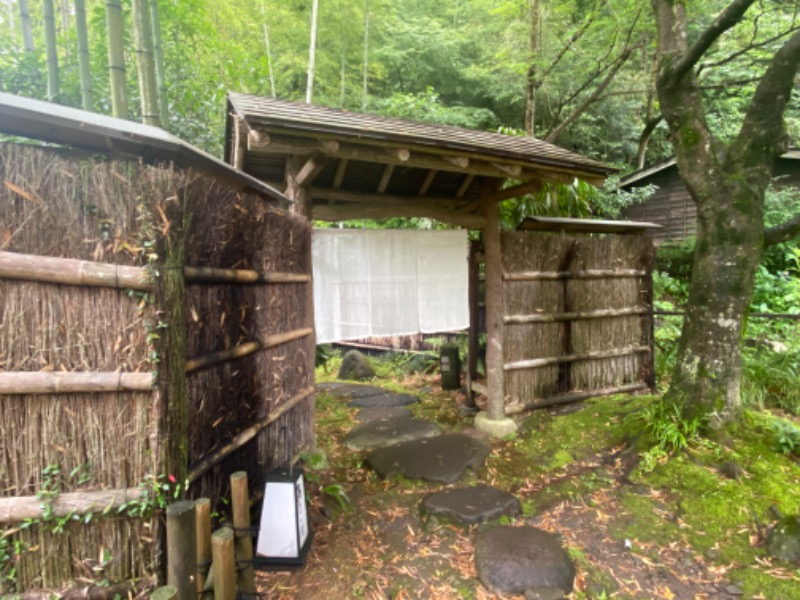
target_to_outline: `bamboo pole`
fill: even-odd
[[[168,106],[166,80],[165,79],[166,75],[163,52],[162,43],[160,16],[158,8],[158,0],[149,0],[149,7],[151,20],[153,40],[153,46],[155,61],[155,73],[158,96],[161,126],[166,129],[168,125]]]
[[[64,493],[49,501],[49,507],[55,517],[63,517],[73,513],[77,514],[98,513],[110,509],[116,509],[128,502],[142,500],[142,488],[136,488]],[[44,513],[42,499],[36,496],[0,497],[0,523],[19,523],[27,519],[37,519],[42,517]]]
[[[198,595],[202,595],[205,585],[207,577],[210,571],[212,558],[211,539],[211,504],[209,498],[201,498],[195,501],[196,547],[197,577],[197,591]]]
[[[214,600],[236,600],[236,580],[234,550],[234,540],[233,531],[229,528],[222,528],[212,534],[213,573],[214,583]]]
[[[54,283],[149,290],[154,288],[144,268],[64,258],[49,257],[0,251],[0,278],[20,279]]]
[[[43,15],[45,35],[47,78],[47,101],[55,103],[60,102],[60,83],[58,59],[58,54],[55,23],[55,14],[53,0],[43,0]]]
[[[167,556],[167,583],[177,589],[178,600],[197,600],[197,568],[196,555],[197,551],[195,513],[195,503],[190,501],[182,501],[171,504],[166,510]]]
[[[617,270],[591,270],[558,272],[554,271],[532,271],[524,272],[504,273],[502,278],[506,281],[526,281],[547,280],[570,279],[590,279],[613,278],[623,278],[642,277],[648,275],[647,271],[639,270],[630,270],[621,269]]]
[[[267,272],[251,270],[242,270],[204,267],[184,267],[184,273],[187,283],[233,283],[248,284],[271,283],[307,283],[311,281],[311,276],[306,274],[279,272]]]
[[[649,313],[649,309],[645,307],[629,307],[621,309],[607,309],[579,312],[544,314],[510,315],[504,317],[504,324],[509,325],[539,323],[550,323],[568,321],[597,319],[604,318],[645,314]]]
[[[251,523],[247,472],[241,471],[232,474],[230,478],[232,513],[235,538],[235,549],[236,559],[239,566],[237,580],[238,590],[244,594],[256,594],[255,577],[253,565],[253,541],[250,529]]]
[[[138,73],[142,120],[144,124],[160,127],[161,123],[155,60],[153,44],[153,38],[150,7],[148,0],[132,0],[133,26],[136,51],[136,61]]]
[[[315,392],[315,387],[311,386],[303,390],[284,403],[263,420],[247,428],[235,436],[230,442],[193,464],[189,469],[188,480],[192,483],[235,451],[251,440],[262,430],[310,396]]]
[[[171,585],[167,585],[158,588],[154,590],[150,597],[153,600],[178,600],[178,591],[175,587]]]
[[[0,372],[0,394],[16,395],[29,394],[101,393],[106,392],[147,392],[153,388],[154,380],[152,373],[94,372],[37,372]]]
[[[198,357],[193,358],[186,361],[186,372],[190,373],[226,362],[247,356],[261,350],[270,348],[290,342],[310,335],[314,332],[312,328],[305,328],[271,336],[260,342],[249,342],[230,349],[214,352]]]
[[[638,353],[650,352],[650,346],[634,346],[598,351],[591,351],[586,353],[552,357],[523,360],[506,363],[503,367],[505,371],[528,369],[558,364],[569,363],[578,361],[605,358],[609,358],[632,355]]]
[[[122,6],[121,0],[106,0],[106,21],[108,52],[108,63],[112,104],[112,115],[117,118],[127,119],[129,115],[128,110],[124,49],[124,31]]]
[[[74,0],[79,66],[80,81],[82,104],[83,109],[89,111],[93,111],[93,90],[90,66],[90,59],[87,28],[85,4],[85,0]]]
[[[629,393],[650,389],[648,384],[639,382],[610,388],[606,388],[582,392],[576,392],[554,396],[526,403],[512,404],[507,405],[505,411],[508,416],[531,410],[570,403],[591,398],[616,394]]]

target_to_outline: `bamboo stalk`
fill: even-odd
[[[250,529],[251,523],[247,472],[241,471],[232,474],[230,478],[232,514],[235,537],[235,547],[236,559],[239,566],[237,580],[238,590],[245,594],[255,594],[256,590],[253,563],[253,541]]]
[[[225,350],[210,353],[190,359],[186,361],[186,372],[190,373],[226,362],[247,356],[261,350],[270,348],[290,342],[307,336],[313,334],[313,328],[305,328],[267,337],[263,342],[250,342]]]
[[[645,307],[630,307],[621,309],[606,309],[581,312],[575,312],[544,314],[510,315],[504,317],[504,324],[509,325],[539,323],[549,323],[569,321],[595,319],[612,317],[627,316],[641,314],[647,314],[650,310]]]
[[[526,281],[547,280],[570,279],[590,279],[613,278],[644,277],[648,272],[641,270],[622,269],[618,270],[594,270],[572,271],[538,271],[516,272],[512,273],[506,272],[502,274],[505,281]]]
[[[538,400],[533,402],[507,405],[504,413],[508,416],[530,410],[571,403],[590,398],[625,393],[630,393],[638,391],[650,389],[648,385],[641,382],[614,387],[582,392],[576,392],[558,395]]]
[[[153,386],[153,373],[93,372],[37,372],[0,372],[0,394],[18,395],[25,394],[53,394],[119,392],[146,392],[151,390]]]
[[[640,345],[629,347],[598,351],[593,351],[581,354],[549,357],[517,361],[505,364],[503,368],[506,371],[535,368],[545,366],[588,360],[604,358],[610,358],[631,355],[650,351],[650,347]]]
[[[210,568],[212,558],[211,539],[211,504],[209,498],[201,498],[195,501],[195,512],[196,534],[197,589],[198,595],[202,595]]]
[[[229,528],[224,528],[212,533],[213,574],[214,582],[214,600],[236,600],[236,582],[233,531]]]
[[[235,436],[231,441],[195,463],[189,468],[188,481],[192,483],[235,451],[254,438],[258,433],[315,392],[315,387],[312,386],[303,390],[284,403],[263,420],[247,428]]]
[[[197,585],[196,581],[197,571],[196,555],[197,549],[195,515],[195,504],[190,501],[180,501],[170,505],[166,510],[167,530],[167,583],[176,588],[179,600],[197,600]]]
[[[139,267],[125,266],[74,259],[50,257],[0,251],[0,278],[19,279],[55,283],[149,290],[154,286],[149,281],[145,269]]]
[[[61,517],[66,516],[72,513],[81,514],[103,512],[108,508],[115,509],[132,500],[141,500],[142,488],[134,488],[66,493],[62,494],[51,500],[50,505],[54,516]],[[43,508],[43,500],[36,496],[0,497],[0,523],[18,523],[28,519],[40,519],[44,513]]]
[[[187,283],[238,283],[247,284],[270,283],[307,283],[311,281],[311,276],[307,274],[302,274],[282,272],[266,272],[251,270],[244,270],[202,267],[187,267],[183,268]]]

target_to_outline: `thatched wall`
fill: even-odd
[[[12,518],[41,503],[86,503],[80,499],[127,491],[136,500],[139,485],[152,492],[152,479],[187,471],[261,420],[262,425],[292,397],[298,402],[248,442],[196,477],[189,496],[221,496],[231,471],[245,469],[257,485],[267,470],[312,441],[313,397],[300,393],[313,384],[313,336],[307,336],[184,375],[186,360],[313,324],[307,283],[210,284],[186,283],[180,298],[172,298],[159,281],[176,272],[183,290],[182,265],[310,274],[310,228],[303,222],[267,206],[258,196],[242,193],[189,170],[149,167],[133,162],[100,160],[34,147],[2,145],[0,151],[0,250],[8,253],[146,267],[155,284],[150,292],[24,280],[25,276],[0,277],[0,382],[9,393],[0,393],[0,541],[0,552],[11,549],[12,559],[0,563],[0,593],[153,577],[159,568],[160,515],[129,519],[118,498],[104,517],[102,506],[74,512],[90,516],[68,520],[61,534],[58,516],[37,516],[28,526]],[[24,394],[10,390],[8,375],[113,372],[156,374],[154,389]],[[277,430],[286,426],[290,444],[277,448]],[[185,322],[174,322],[175,315],[184,315]],[[146,505],[156,504],[151,493]]]
[[[504,307],[505,311],[503,344],[505,369],[505,392],[509,405],[533,407],[538,402],[552,401],[578,392],[604,391],[650,384],[652,346],[649,286],[652,257],[652,242],[642,236],[579,237],[529,232],[508,232],[503,234]]]

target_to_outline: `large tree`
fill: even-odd
[[[680,173],[698,209],[698,227],[688,305],[668,399],[681,407],[686,417],[701,417],[713,428],[730,420],[738,413],[741,366],[741,343],[743,326],[763,245],[785,240],[800,234],[800,215],[769,231],[764,228],[765,193],[775,160],[787,149],[788,141],[783,119],[800,65],[800,33],[792,20],[774,41],[781,44],[767,61],[758,79],[734,136],[723,142],[710,125],[698,75],[703,59],[720,38],[740,25],[757,0],[733,0],[699,33],[690,26],[692,17],[684,0],[652,0],[657,26],[659,59],[657,90],[661,110],[672,136]],[[789,3],[775,1],[772,10],[785,11]]]

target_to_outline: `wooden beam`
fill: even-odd
[[[392,163],[385,166],[378,186],[376,190],[378,194],[384,194],[389,183],[395,167]]]
[[[606,358],[612,358],[650,352],[650,347],[642,345],[634,346],[597,351],[590,351],[585,353],[514,361],[503,365],[504,371],[518,370],[522,370],[567,363]]]
[[[233,152],[233,166],[239,170],[243,170],[244,164],[244,159],[246,148],[246,137],[243,130],[246,126],[243,119],[237,116],[235,116],[233,120],[234,129]]]
[[[456,194],[456,198],[463,198],[466,192],[469,188],[474,178],[474,174],[468,174],[464,179]]]
[[[131,501],[142,501],[143,488],[136,487],[123,489],[62,493],[51,499],[45,501],[38,496],[17,496],[0,498],[0,523],[20,523],[26,520],[33,520],[43,518],[46,504],[53,517],[65,517],[72,514],[100,513],[109,510],[116,516],[117,508]]]
[[[344,158],[339,158],[332,186],[335,189],[340,189],[349,161],[348,159]]]
[[[313,218],[326,221],[337,221],[366,218],[378,219],[394,217],[425,217],[452,224],[472,228],[480,228],[484,223],[484,219],[479,215],[467,215],[451,208],[424,200],[407,200],[399,202],[391,201],[385,202],[383,195],[379,202],[347,202],[332,204],[314,204],[313,209]]]
[[[317,152],[321,152],[325,154],[333,154],[339,151],[340,147],[340,143],[335,140],[326,139],[304,138],[300,139],[294,138],[287,138],[273,137],[265,132],[251,131],[247,139],[248,151],[265,151],[271,153],[300,154],[307,154]],[[286,150],[286,144],[291,144],[293,151],[288,153]]]
[[[516,272],[504,273],[502,278],[506,281],[526,281],[549,280],[578,279],[633,278],[643,277],[648,274],[645,270],[623,269],[613,269],[611,270],[594,270],[572,271],[538,271]]]
[[[491,165],[506,173],[511,177],[516,178],[520,176],[522,172],[522,168],[520,165],[516,164],[501,163],[493,162]]]
[[[320,153],[316,153],[308,158],[308,159],[298,172],[296,176],[296,185],[302,187],[311,184],[316,177],[324,168],[326,161],[324,154]]]
[[[466,169],[470,164],[470,159],[465,156],[459,156],[443,155],[442,158],[447,162],[461,169]]]
[[[499,202],[528,194],[532,194],[538,192],[542,187],[543,183],[541,179],[535,179],[505,189],[499,190],[490,196],[489,199],[494,202]]]
[[[418,195],[421,196],[425,196],[427,193],[429,188],[438,172],[437,170],[431,169],[427,173],[422,185],[421,186]]]
[[[268,146],[271,140],[270,135],[266,132],[251,129],[248,133],[247,140],[247,147],[248,151],[254,151]]]
[[[37,371],[23,372],[0,372],[0,394],[15,395],[29,395],[81,393],[128,392],[150,392],[154,385],[154,378],[153,373],[96,372],[53,372]]]
[[[408,161],[411,155],[410,149],[402,148],[386,148],[384,151],[390,156],[395,158],[400,161],[404,163]]]

